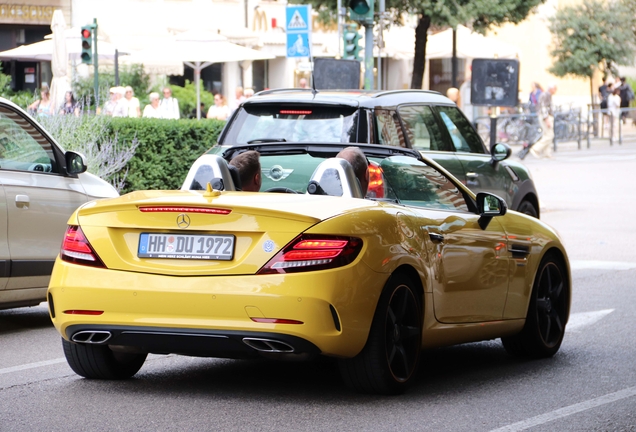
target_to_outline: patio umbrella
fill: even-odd
[[[0,52],[0,60],[35,61],[52,61],[54,45],[53,38],[31,44],[20,46],[16,48]],[[81,44],[80,29],[73,28],[65,32],[67,54],[71,61],[75,61],[81,57]],[[99,60],[112,60],[115,56],[115,46],[98,38],[98,50]],[[120,50],[119,55],[124,55]],[[76,29],[77,36],[74,35]]]
[[[194,70],[194,78],[197,95],[197,119],[201,118],[200,105],[200,76],[201,70],[215,63],[238,61],[272,59],[272,55],[229,42],[226,37],[209,31],[191,30],[178,35],[172,40],[164,44],[159,48],[145,51],[134,54],[130,60],[141,64],[146,60],[162,59],[167,60],[179,60]]]
[[[68,57],[65,37],[66,23],[62,11],[58,9],[54,11],[52,21],[51,28],[53,32],[52,43],[53,41],[52,52],[52,79],[50,92],[51,102],[54,110],[58,110],[64,101],[65,94],[70,88],[67,75],[68,65]]]

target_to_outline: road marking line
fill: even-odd
[[[21,371],[35,368],[39,367],[52,365],[66,362],[66,358],[58,358],[55,359],[37,362],[27,364],[6,368],[0,369],[0,375],[3,374]]]
[[[636,269],[636,263],[628,262],[597,261],[591,260],[571,260],[570,265],[572,270],[596,269],[603,270],[627,270]]]
[[[631,397],[636,396],[636,387],[632,387],[572,405],[544,414],[537,416],[500,428],[489,431],[492,432],[516,432],[525,430],[537,426],[565,417],[607,404]]]
[[[570,315],[566,328],[566,331],[572,331],[576,332],[581,330],[583,328],[593,324],[600,320],[614,311],[614,309],[607,309],[604,310],[576,313]]]

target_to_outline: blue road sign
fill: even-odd
[[[286,53],[288,58],[299,57],[309,57],[311,45],[311,5],[295,5],[286,7],[286,36],[287,34]]]

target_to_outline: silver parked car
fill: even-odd
[[[118,196],[118,192],[107,182],[87,172],[84,158],[81,154],[71,151],[65,152],[45,130],[23,110],[8,100],[0,98],[0,309],[36,305],[46,299],[46,292],[55,259],[58,254],[67,225],[68,218],[79,205],[93,199]]]

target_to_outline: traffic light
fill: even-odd
[[[93,64],[93,41],[94,25],[86,25],[81,28],[81,44],[82,42],[81,59],[82,63],[87,64]]]
[[[343,37],[344,39],[344,48],[343,59],[352,60],[356,60],[360,61],[360,53],[361,47],[359,43],[361,39],[361,35],[358,32],[358,24],[349,24],[344,27]]]
[[[374,0],[349,0],[348,6],[351,11],[350,14],[350,20],[358,22],[364,24],[374,24]]]

